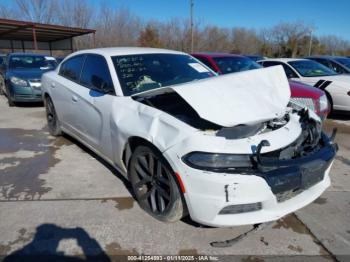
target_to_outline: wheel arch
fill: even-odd
[[[141,145],[150,147],[157,151],[159,154],[163,156],[163,158],[167,163],[173,172],[173,176],[176,183],[178,187],[181,197],[184,209],[184,217],[188,215],[189,213],[186,199],[184,195],[186,191],[184,184],[179,174],[174,169],[171,164],[158,147],[148,140],[144,138],[137,136],[131,136],[133,137],[129,137],[124,147],[122,158],[123,163],[128,173],[129,171],[129,164],[132,154],[137,147]]]
[[[162,152],[150,141],[142,137],[138,136],[132,136],[130,137],[129,137],[124,146],[124,147],[122,155],[122,159],[123,163],[126,168],[127,172],[129,168],[129,164],[132,154],[136,148],[137,146],[144,145],[151,147],[160,153]]]
[[[333,101],[331,94],[326,89],[322,91],[326,92],[325,93],[330,105],[329,104],[330,107],[330,111],[329,109],[330,113],[333,109],[333,104],[334,106]]]

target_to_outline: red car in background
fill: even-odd
[[[249,58],[241,55],[230,54],[220,53],[193,53],[192,56],[196,58],[218,74],[225,74],[238,72],[262,68],[262,66],[257,63]],[[289,80],[290,87],[291,91],[291,100],[303,105],[312,110],[322,118],[320,119],[325,119],[329,112],[329,108],[328,101],[326,95],[322,90],[297,82]]]

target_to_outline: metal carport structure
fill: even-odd
[[[5,19],[0,19],[0,49],[8,49],[13,52],[18,49],[24,52],[27,50],[49,50],[51,55],[53,50],[68,50],[73,51],[73,37],[75,37],[89,34],[93,34],[93,47],[95,44],[95,34],[96,30],[62,26],[58,25],[46,24],[30,22]]]

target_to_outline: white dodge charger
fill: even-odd
[[[258,63],[266,67],[282,65],[288,78],[297,81],[313,86],[322,90],[326,93],[331,109],[331,110],[344,111],[350,111],[350,75],[340,74],[321,64],[315,61],[307,59],[283,58],[277,58],[275,59],[269,59],[258,61]]]
[[[282,67],[273,67],[232,74],[217,76],[199,61],[185,53],[167,50],[144,48],[106,48],[76,52],[67,57],[55,71],[44,74],[42,81],[49,130],[52,135],[57,136],[64,132],[74,137],[101,156],[127,177],[131,183],[135,197],[142,208],[160,221],[173,222],[188,214],[194,220],[200,223],[213,226],[228,226],[259,223],[274,220],[305,206],[319,197],[330,184],[329,171],[337,150],[337,145],[333,143],[334,134],[330,137],[321,132],[321,120],[312,112],[289,103],[290,89]]]

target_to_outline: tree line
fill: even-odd
[[[167,48],[191,53],[191,41],[190,20],[181,18],[171,18],[166,21],[146,20],[134,14],[127,8],[112,8],[106,2],[100,1],[98,7],[90,1],[82,0],[15,0],[14,5],[10,7],[0,4],[0,14],[1,18],[28,20],[34,22],[58,24],[67,26],[97,29],[95,47],[120,46],[141,46]],[[282,22],[269,28],[259,29],[246,28],[242,25],[238,27],[226,28],[208,24],[200,19],[195,21],[193,31],[194,51],[227,52],[241,54],[257,54],[270,57],[302,57],[310,54],[350,55],[350,41],[335,35],[327,35],[317,36],[312,33],[317,29],[312,25],[299,20],[292,23]],[[76,49],[91,48],[91,36],[83,36],[75,39],[74,45]]]

